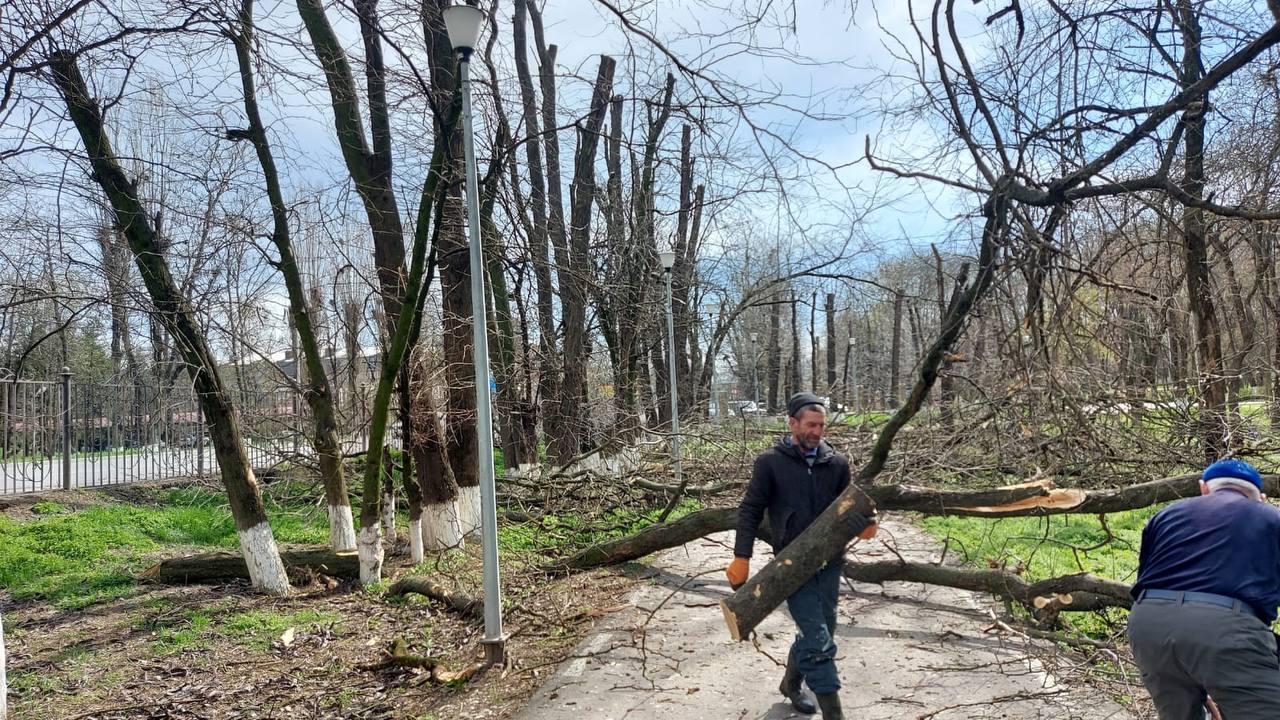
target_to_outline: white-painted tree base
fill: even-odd
[[[457,503],[451,501],[446,503],[425,505],[423,510],[422,521],[422,529],[424,548],[436,552],[463,546],[463,532]]]
[[[327,507],[330,527],[330,540],[331,548],[336,552],[348,552],[356,550],[356,536],[352,512],[350,505],[331,505]]]
[[[269,594],[283,596],[289,594],[290,586],[271,528],[267,522],[263,522],[258,525],[238,532],[242,552],[253,588]]]
[[[0,621],[0,720],[7,718],[7,676],[6,672],[7,658],[7,653],[5,647],[2,621]]]
[[[411,562],[416,565],[422,562],[424,558],[424,552],[422,526],[422,521],[419,517],[418,519],[411,519],[409,523],[409,539]]]
[[[481,499],[479,486],[469,486],[467,487],[460,487],[457,502],[462,534],[468,536],[479,532],[481,528]]]
[[[381,572],[383,561],[383,553],[381,527],[377,524],[367,527],[362,527],[358,532],[357,541],[360,578],[360,582],[363,586],[381,581]]]

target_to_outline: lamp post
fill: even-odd
[[[465,5],[453,5],[443,10],[443,17],[450,42],[456,51],[461,79],[464,158],[466,169],[466,195],[469,242],[476,407],[476,420],[481,501],[481,518],[484,606],[484,634],[482,640],[486,662],[491,665],[501,664],[504,660],[506,638],[503,634],[497,542],[496,500],[489,373],[486,299],[482,241],[480,230],[478,184],[473,137],[473,121],[469,74],[471,56],[477,44],[486,13],[478,8]]]
[[[668,251],[660,253],[660,259],[663,269],[666,288],[667,304],[668,368],[670,403],[671,407],[672,457],[674,477],[678,484],[682,479],[680,434],[677,387],[677,369],[675,363],[675,342],[674,335],[672,273],[676,253]]]
[[[750,340],[752,344],[753,396],[753,410],[756,414],[760,413],[759,406],[760,400],[759,395],[758,372],[759,351],[758,342],[758,332],[750,332]]]

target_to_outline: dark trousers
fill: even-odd
[[[1275,720],[1280,717],[1280,668],[1274,636],[1267,625],[1241,603],[1236,608],[1187,601],[1146,598],[1134,605],[1129,617],[1128,629],[1132,651],[1144,684],[1151,696],[1161,720],[1203,720],[1206,694],[1212,696],[1225,720]]]
[[[815,694],[837,693],[841,686],[834,660],[837,650],[834,640],[836,614],[842,563],[836,562],[826,566],[787,599],[788,609],[798,629],[790,653],[807,685]]]

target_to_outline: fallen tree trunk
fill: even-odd
[[[864,563],[846,561],[842,571],[845,577],[855,581],[878,584],[892,581],[921,583],[987,593],[1018,603],[1042,615],[1066,611],[1090,611],[1113,607],[1129,608],[1132,604],[1129,585],[1082,572],[1031,583],[1016,574],[1002,570],[978,570],[951,566],[895,561]]]
[[[483,619],[483,606],[480,599],[464,595],[430,579],[422,576],[407,576],[396,581],[386,589],[388,595],[397,596],[415,593],[443,603],[456,613],[467,618],[478,620]]]
[[[546,565],[543,570],[554,573],[570,572],[635,560],[658,551],[681,545],[707,535],[734,529],[737,524],[737,507],[709,509],[693,512],[674,522],[654,525],[630,536],[597,544],[569,557]],[[1046,483],[1039,482],[1003,488],[975,491],[947,491],[901,485],[866,488],[866,493],[878,508],[883,510],[912,511],[936,514],[949,514],[957,507],[1018,502],[1030,498],[1048,498],[1051,492]],[[766,519],[757,535],[767,540],[768,524]]]
[[[167,559],[141,572],[139,579],[164,584],[192,584],[221,582],[236,579],[249,579],[248,569],[241,554],[229,551],[220,551]],[[354,579],[358,577],[358,557],[355,552],[339,553],[326,548],[282,552],[281,557],[288,572],[292,574],[305,570],[312,571],[335,577]]]
[[[937,515],[984,517],[994,518],[1064,514],[1104,514],[1137,509],[1199,494],[1198,473],[1160,479],[1112,490],[1053,489],[1047,480],[1006,487],[976,491],[948,491],[903,485],[869,487],[864,490],[879,509]],[[545,571],[555,573],[570,572],[635,560],[658,551],[678,546],[707,535],[734,529],[737,523],[737,507],[698,510],[674,522],[651,526],[634,535],[601,543],[544,566]],[[1269,496],[1280,496],[1280,475],[1264,475],[1264,489]],[[767,539],[767,522],[759,536]]]

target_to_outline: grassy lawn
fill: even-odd
[[[238,549],[238,538],[224,493],[198,486],[158,491],[155,505],[106,504],[72,512],[53,501],[36,503],[31,509],[38,517],[26,521],[0,516],[0,587],[7,589],[15,600],[46,600],[60,609],[76,609],[133,593],[136,574],[162,557],[219,549]],[[593,518],[576,515],[549,515],[536,521],[500,526],[500,551],[513,562],[535,565],[551,557],[566,555],[595,542],[631,534],[656,521],[662,509],[637,510],[621,508]],[[328,541],[327,513],[310,498],[315,489],[287,484],[274,485],[264,498],[274,535],[281,544],[325,545]],[[670,521],[699,508],[699,504],[688,499],[672,511]],[[408,523],[401,503],[401,527]],[[199,618],[192,618],[192,627],[199,627]],[[353,508],[358,515],[358,497]]]
[[[53,502],[38,503],[33,509],[41,517],[26,522],[0,516],[0,583],[16,600],[43,599],[67,610],[129,593],[134,584],[133,576],[151,562],[157,552],[168,548],[201,550],[238,547],[238,539],[224,494],[200,487],[165,490],[159,505],[149,506],[110,504],[70,512]],[[324,544],[328,539],[327,517],[315,505],[294,501],[284,504],[267,497],[268,511],[277,540],[286,543]]]
[[[966,564],[982,568],[1000,567],[1021,573],[1029,582],[1073,573],[1084,572],[1131,584],[1136,578],[1141,532],[1146,523],[1162,506],[1105,515],[1105,527],[1096,516],[1060,515],[1038,518],[1006,518],[926,517],[920,524],[947,547],[949,556],[961,558]],[[1108,617],[1082,613],[1065,614],[1077,629],[1091,635],[1104,635],[1114,628],[1113,621],[1123,615],[1118,609]]]

